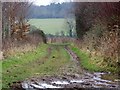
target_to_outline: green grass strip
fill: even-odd
[[[65,65],[70,61],[70,57],[69,55],[63,47],[64,46],[55,45],[51,46],[53,45],[43,45],[45,44],[42,45],[35,50],[36,51],[26,53],[23,55],[22,56],[18,55],[19,57],[18,59],[16,55],[16,57],[12,57],[5,60],[3,60],[3,88],[9,88],[9,84],[11,84],[13,82],[21,81],[27,79],[25,78],[38,77],[46,75],[54,75],[59,73],[59,69]],[[47,49],[48,47],[51,48],[51,52],[49,53],[48,54],[48,49]]]
[[[32,65],[32,62],[39,59],[40,58],[44,57],[46,54],[46,50],[48,47],[48,45],[42,44],[44,45],[40,45],[37,49],[36,47],[36,50],[32,52],[28,52],[23,55],[19,55],[12,57],[10,57],[2,61],[2,82],[3,88],[7,88],[9,87],[8,84],[19,80],[24,80],[26,78],[31,76],[32,75],[31,72],[30,68],[26,68],[26,67],[30,62]]]
[[[89,58],[89,54],[86,53],[81,51],[80,49],[74,46],[70,46],[71,50],[77,54],[77,55],[80,59],[80,63],[83,68],[90,71],[103,71],[103,68],[100,67],[93,63],[90,63],[93,61]]]

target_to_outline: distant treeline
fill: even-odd
[[[31,8],[29,16],[29,18],[62,18],[66,17],[68,13],[71,13],[71,11],[73,8],[72,9],[73,3],[61,3],[63,4],[57,3],[58,4],[54,3],[49,4],[51,5],[44,6],[40,6],[32,5]]]

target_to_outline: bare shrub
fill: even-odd
[[[108,28],[105,24],[101,24],[97,23],[99,24],[93,26],[90,31],[86,32],[86,35],[84,35],[84,38],[81,44],[79,40],[76,42],[79,48],[80,48],[84,51],[90,54],[90,57],[93,59],[95,59],[96,55],[97,56],[103,57],[101,61],[100,62],[102,66],[103,64],[101,63],[106,63],[105,65],[113,67],[117,67],[118,59],[118,33],[120,29],[115,25],[110,28]]]
[[[41,43],[43,43],[43,37],[41,35],[29,34],[30,35],[26,35],[28,36],[22,40],[12,39],[13,38],[5,39],[3,41],[3,48],[4,58],[11,56],[13,56],[17,54],[18,53],[23,53],[31,51],[34,51],[37,46]]]

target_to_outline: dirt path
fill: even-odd
[[[78,71],[82,73],[81,74],[77,73],[77,72],[73,74],[77,75],[76,80],[75,78],[74,82],[77,83],[78,87],[81,88],[81,87],[84,88],[88,87],[91,88],[119,88],[119,83],[118,82],[114,82],[109,80],[106,80],[102,79],[102,75],[109,74],[107,73],[97,72],[91,73],[87,71],[82,68],[81,69],[80,63],[80,59],[69,47],[65,47],[65,48],[70,55],[72,60],[75,62],[76,62],[76,66],[74,67],[76,67],[80,70]]]
[[[114,90],[118,88],[120,88],[118,82],[114,82],[109,80],[105,80],[101,78],[103,74],[104,75],[108,73],[99,73],[101,72],[90,73],[85,70],[82,69],[80,65],[80,57],[79,59],[75,53],[71,51],[71,49],[66,46],[62,46],[66,52],[70,55],[70,60],[69,64],[63,65],[65,66],[60,67],[59,72],[58,70],[59,75],[52,75],[52,76],[50,75],[46,76],[48,75],[38,78],[33,78],[28,80],[22,81],[24,82],[14,84],[13,88],[14,87],[15,89],[14,90],[19,87],[20,88],[25,90],[29,90],[29,88],[31,88],[35,90],[53,88],[51,89],[55,88],[54,89],[60,88],[58,89],[65,90],[67,88],[77,89],[84,88],[114,88]],[[58,50],[60,50],[56,44],[56,46],[52,46],[52,44],[48,49],[49,55],[47,56],[54,58],[56,57],[51,54],[52,50],[56,49],[59,54],[60,51]]]

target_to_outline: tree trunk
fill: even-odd
[[[72,29],[70,29],[69,34],[70,37],[72,37]]]
[[[1,60],[3,56],[2,53],[2,3],[0,1],[0,60]]]

